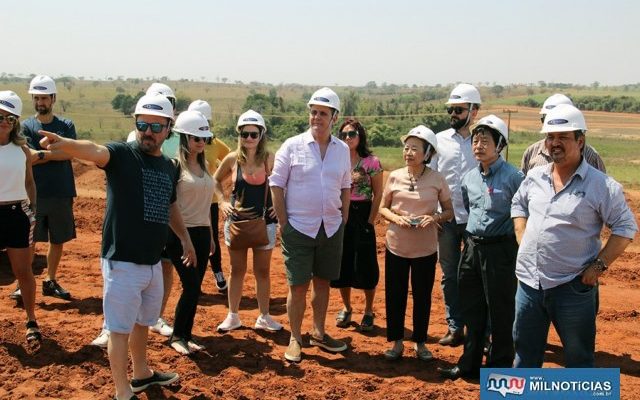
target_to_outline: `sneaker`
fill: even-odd
[[[176,373],[163,373],[154,371],[152,375],[148,378],[142,379],[132,379],[130,383],[131,389],[134,393],[137,393],[144,390],[150,386],[154,385],[158,385],[163,386],[173,383],[179,379],[179,375]]]
[[[69,292],[63,288],[54,280],[50,280],[48,281],[43,281],[42,292],[43,296],[51,296],[66,300],[70,300],[71,296]]]
[[[102,348],[107,348],[110,333],[107,329],[102,329],[100,333],[91,343],[91,345],[96,346]]]
[[[229,312],[227,316],[223,322],[217,326],[217,331],[224,331],[224,332],[233,330],[241,327],[242,325],[241,321],[238,314]]]
[[[269,314],[263,315],[261,314],[257,319],[255,325],[255,329],[260,329],[270,331],[278,331],[283,329],[283,325],[279,323],[272,319],[272,318]]]
[[[325,333],[322,339],[315,338],[314,336],[311,336],[310,341],[310,345],[320,347],[330,352],[339,352],[343,351],[347,349],[347,345],[343,342],[332,338],[327,334]]]
[[[301,344],[295,338],[291,338],[289,345],[284,355],[285,359],[291,362],[301,362]]]
[[[16,287],[16,288],[9,296],[9,298],[13,300],[20,301],[22,298],[21,291],[20,287]]]
[[[216,286],[219,291],[225,291],[227,288],[227,282],[222,271],[218,272],[215,272],[214,275],[216,282]]]
[[[167,323],[164,319],[160,318],[159,317],[156,324],[151,326],[150,329],[153,332],[158,333],[163,336],[170,337],[173,333],[173,328],[169,325]]]

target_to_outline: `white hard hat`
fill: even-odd
[[[207,120],[211,120],[212,118],[212,109],[209,103],[203,100],[195,100],[188,106],[188,110],[191,111],[195,110],[200,112],[205,116]]]
[[[584,131],[588,130],[584,116],[581,111],[572,105],[564,104],[560,104],[553,108],[547,113],[541,132],[542,133],[563,132],[580,130]]]
[[[405,135],[401,137],[401,142],[404,144],[409,137],[416,137],[426,142],[431,145],[437,154],[438,151],[438,146],[436,134],[430,129],[423,125],[420,125],[413,128]],[[428,157],[428,154],[425,154],[425,157]]]
[[[312,105],[319,105],[329,107],[340,113],[340,101],[338,95],[334,91],[327,87],[323,87],[312,94],[310,99],[307,104],[309,108]]]
[[[471,131],[474,132],[478,127],[483,126],[490,128],[498,132],[503,138],[506,144],[508,142],[508,138],[509,134],[507,126],[503,120],[495,115],[491,114],[482,118],[476,123],[472,126]]]
[[[552,109],[561,104],[574,105],[572,101],[566,95],[562,94],[556,93],[547,98],[544,102],[538,114],[545,115]]]
[[[175,101],[176,97],[172,89],[167,85],[162,83],[157,82],[153,82],[149,87],[146,92],[147,95],[154,94],[161,94],[167,97],[173,98]]]
[[[173,128],[174,133],[175,132],[205,138],[211,138],[213,135],[210,131],[208,122],[205,116],[201,112],[194,110],[182,112],[177,118],[175,125]]]
[[[175,121],[172,104],[166,96],[158,94],[143,95],[138,101],[135,108],[134,115],[153,115],[165,117]]]
[[[248,125],[254,125],[260,127],[263,133],[267,132],[266,131],[266,125],[263,117],[257,112],[253,110],[248,110],[239,117],[236,128],[236,132],[240,133],[242,127]]]
[[[40,94],[49,95],[57,93],[55,82],[51,77],[44,75],[36,75],[31,81],[29,87],[28,94]]]
[[[482,103],[480,94],[477,88],[470,84],[463,83],[456,86],[452,91],[446,104],[462,104],[467,103],[476,104],[480,104]]]
[[[4,110],[18,117],[20,117],[22,110],[22,102],[19,96],[15,92],[6,90],[8,91],[0,91],[0,109]]]

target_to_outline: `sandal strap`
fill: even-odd
[[[26,329],[39,329],[39,327],[36,321],[35,320],[31,320],[26,323]]]

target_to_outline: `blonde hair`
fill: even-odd
[[[177,160],[181,170],[188,169],[187,160],[188,154],[190,154],[189,147],[188,143],[189,139],[187,134],[179,133],[180,139],[179,152],[178,150]],[[206,175],[212,176],[211,175],[208,170],[205,155],[205,150],[201,153],[197,154],[197,161],[200,166]]]
[[[266,148],[267,137],[262,127],[255,125],[243,125],[246,126],[255,126],[259,128],[260,134],[260,140],[258,143],[255,156],[255,160],[256,164],[263,164],[268,156],[268,152]],[[238,133],[238,143],[236,152],[237,156],[237,160],[240,165],[246,164],[247,160],[247,153],[245,148],[242,144],[242,137]]]
[[[12,129],[9,134],[9,142],[11,142],[16,145],[19,146],[25,145],[27,143],[27,139],[26,138],[22,133],[21,125],[18,117],[16,117],[16,121]]]

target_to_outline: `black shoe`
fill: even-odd
[[[459,378],[463,375],[461,370],[460,370],[458,366],[455,366],[451,368],[446,368],[438,367],[437,370],[440,374],[443,377],[447,379],[455,380]]]
[[[71,297],[70,293],[63,288],[54,280],[47,281],[43,281],[42,293],[46,296],[51,296],[59,298],[66,300],[70,300]]]
[[[444,337],[440,339],[438,343],[441,345],[447,346],[456,347],[464,343],[464,334],[462,329],[456,331],[449,331]]]
[[[15,290],[9,295],[9,298],[13,300],[18,301],[22,300],[22,296],[20,287],[18,285]]]
[[[222,271],[214,273],[214,275],[216,282],[216,286],[218,290],[218,291],[223,292],[227,290],[227,282]]]
[[[176,373],[163,373],[154,371],[152,375],[148,378],[142,379],[132,379],[130,385],[133,392],[137,393],[144,390],[150,386],[154,385],[158,385],[163,386],[171,384],[179,379],[179,375]]]

